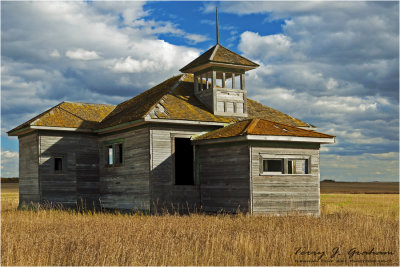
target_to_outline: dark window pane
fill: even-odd
[[[288,174],[293,174],[293,161],[292,160],[288,160]]]
[[[114,147],[116,151],[115,152],[115,163],[121,165],[123,161],[123,145],[121,144],[116,144]]]
[[[119,157],[120,160],[121,165],[123,162],[123,148],[122,144],[119,144],[119,150],[120,158]]]
[[[309,168],[309,161],[307,158],[305,161],[305,172],[303,173],[308,174],[309,174],[309,170],[308,172]]]
[[[276,159],[272,160],[264,160],[263,163],[263,171],[266,172],[278,172],[283,173],[283,159]]]

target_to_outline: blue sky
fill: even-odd
[[[321,178],[343,181],[398,181],[399,147],[399,2],[239,2],[73,2],[2,2],[1,99],[1,169],[3,177],[18,176],[18,142],[16,137],[7,137],[7,131],[62,101],[117,104],[130,98],[173,75],[179,74],[179,69],[215,44],[215,6],[219,7],[220,44],[260,64],[258,69],[248,72],[246,82],[248,97],[317,126],[318,130],[337,136],[337,144],[323,146],[321,150]]]

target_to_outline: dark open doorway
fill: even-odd
[[[175,138],[175,177],[175,185],[194,185],[193,170],[193,147],[189,138]]]

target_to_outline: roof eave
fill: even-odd
[[[225,67],[237,69],[241,69],[247,71],[257,68],[259,66],[258,64],[254,66],[250,65],[245,65],[228,63],[224,63],[212,61],[206,63],[192,67],[187,68],[185,67],[179,70],[183,73],[194,73],[202,70],[206,68],[213,67]]]
[[[294,142],[311,143],[330,144],[335,143],[335,137],[308,137],[288,136],[284,136],[262,135],[243,135],[245,136],[226,137],[198,140],[193,140],[193,143],[201,145],[203,144],[226,143],[230,142],[247,141],[260,141],[281,142]]]
[[[29,125],[25,127],[17,130],[11,130],[8,132],[6,133],[10,136],[17,136],[21,135],[37,130],[44,130],[59,131],[78,132],[82,132],[89,133],[94,131],[90,129],[86,129],[71,127],[61,127],[47,126],[43,126]]]
[[[133,127],[146,123],[145,120],[146,119],[140,119],[124,123],[115,125],[116,126],[105,127],[107,128],[98,129],[94,130],[94,132],[99,134],[103,134],[111,132],[118,131]]]
[[[335,143],[335,137],[310,137],[290,136],[283,136],[263,135],[246,135],[247,139],[247,140],[268,141],[276,141],[297,142],[318,143],[323,143],[328,144]]]
[[[19,128],[19,126],[7,132],[8,136],[18,136],[34,131],[34,129],[32,129],[28,124],[28,126],[21,128]]]
[[[145,118],[145,121],[148,122],[160,123],[175,124],[195,125],[217,126],[223,126],[227,124],[226,122],[219,122],[201,121],[189,120],[171,119],[159,119],[149,118]]]
[[[168,119],[157,119],[151,118],[145,117],[147,118],[140,119],[133,121],[101,129],[94,130],[95,133],[103,134],[122,130],[138,126],[143,124],[152,123],[173,124],[195,125],[214,126],[223,126],[227,123],[223,122],[219,122],[199,121],[186,120]]]

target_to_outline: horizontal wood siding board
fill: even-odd
[[[40,202],[40,192],[38,161],[39,162],[38,148],[39,150],[38,137],[36,130],[35,132],[19,137],[19,205],[29,204],[31,202]]]
[[[288,214],[289,215],[295,213],[295,214],[308,215],[312,215],[317,216],[319,215],[319,211],[318,209],[312,210],[314,209],[295,209],[297,210],[290,209],[286,210],[278,209],[272,209],[272,208],[268,210],[260,209],[254,209],[253,212],[254,215],[266,215],[264,214],[273,215],[284,215]]]
[[[149,164],[150,160],[149,129],[148,125],[140,127],[104,135],[99,138],[99,151],[100,195],[101,203],[103,207],[113,209],[123,209],[149,211],[150,207],[149,182]],[[123,164],[120,166],[106,166],[106,152],[105,145],[116,140],[123,143]]]
[[[222,210],[229,212],[235,211],[239,208],[245,212],[249,211],[250,194],[249,179],[249,148],[247,144],[243,143],[233,143],[231,144],[203,145],[199,146],[199,155],[201,191],[201,203],[205,211],[213,212]]]
[[[292,202],[308,200],[316,200],[320,199],[317,196],[305,193],[288,193],[284,194],[270,193],[258,193],[257,195],[253,197],[254,202],[255,201],[257,200],[262,201],[273,201]]]
[[[302,150],[319,150],[321,144],[317,143],[308,143],[288,142],[268,141],[249,141],[249,143],[252,147],[261,149],[266,148],[268,151],[268,148],[278,148],[278,150],[283,149],[294,149],[299,151]]]
[[[99,197],[99,191],[98,138],[96,135],[87,133],[65,132],[39,131],[40,149],[39,172],[40,178],[41,198],[42,202],[54,202],[69,206],[75,203],[76,206],[79,201],[88,201],[93,204],[93,200]],[[63,162],[62,171],[54,171],[54,157],[63,157]],[[89,192],[90,198],[86,199]]]
[[[255,186],[253,186],[253,191],[256,195],[260,194],[273,193],[279,193],[283,192],[288,193],[317,193],[320,189],[316,186],[300,186],[296,187],[290,186],[286,186],[283,184],[279,184],[279,186],[273,186],[273,184],[259,184]]]
[[[295,175],[290,175],[270,176],[263,176],[259,175],[259,172],[255,172],[258,173],[255,175],[253,171],[253,183],[256,184],[261,183],[259,184],[272,183],[285,183],[289,184],[290,183],[294,183],[306,185],[319,183],[319,181],[315,180],[315,176],[313,175],[297,176],[294,176],[298,178],[291,177]]]
[[[309,214],[319,214],[319,144],[301,144],[289,143],[282,147],[279,146],[281,142],[275,144],[271,143],[265,144],[253,142],[251,151],[252,177],[253,207],[254,214],[258,214],[262,213],[269,214],[281,214],[293,212],[299,212]],[[311,173],[308,175],[260,175],[260,154],[269,155],[301,155],[310,156],[310,165]],[[259,146],[254,146],[255,143]]]
[[[151,194],[152,212],[165,208],[171,209],[173,207],[185,207],[189,206],[191,209],[200,207],[200,190],[198,186],[188,185],[190,186],[179,185],[175,185],[175,183],[172,148],[172,138],[177,137],[187,137],[209,130],[216,129],[216,127],[205,126],[161,125],[153,125],[151,128],[151,180],[150,186],[151,190]]]
[[[290,211],[305,210],[305,211],[309,210],[311,211],[318,210],[319,205],[319,201],[318,200],[298,201],[288,202],[284,202],[284,205],[281,204],[277,202],[269,201],[254,200],[253,203],[257,206],[256,210],[273,211],[278,211],[280,210],[285,212]]]

